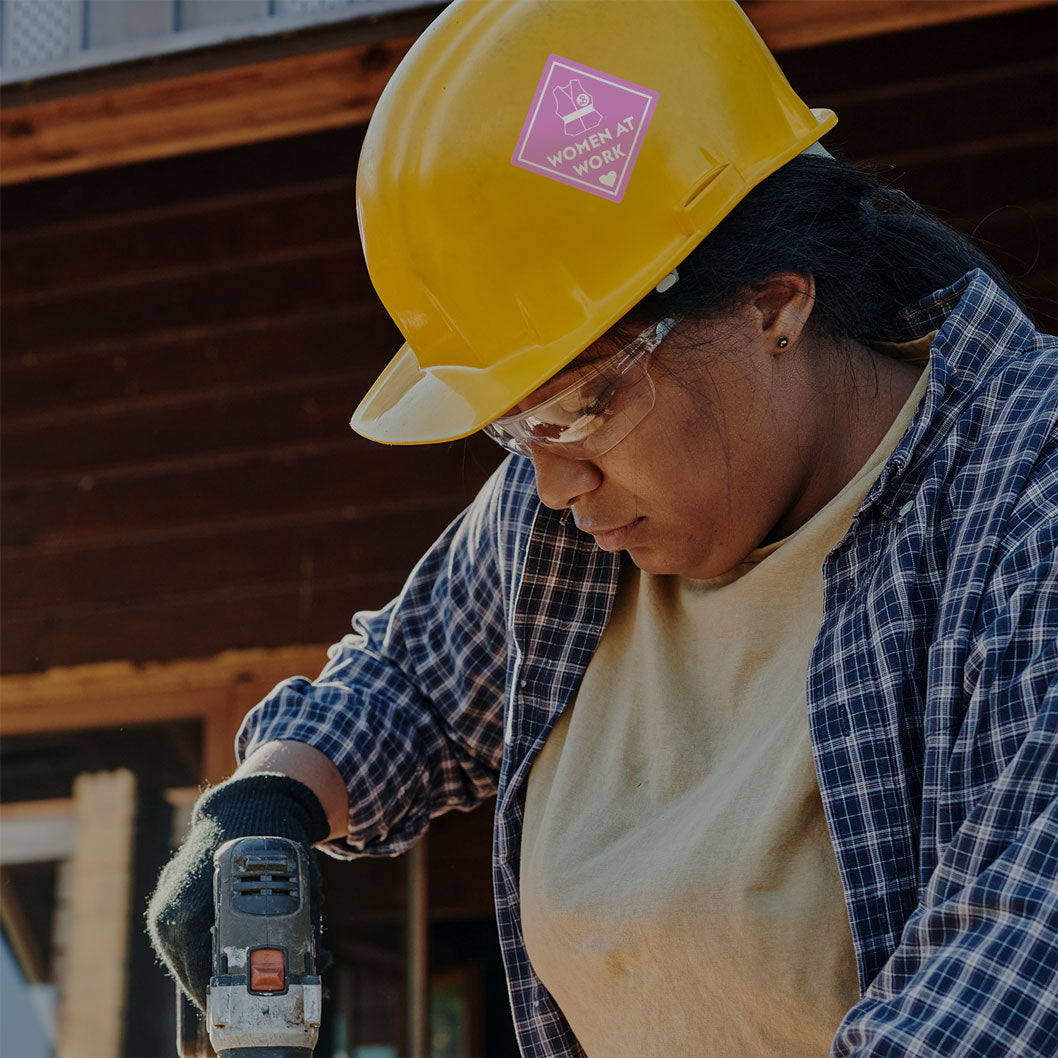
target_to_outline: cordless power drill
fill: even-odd
[[[299,843],[280,837],[258,836],[229,840],[214,855],[214,924],[212,928],[212,975],[207,994],[206,1023],[178,988],[178,1052],[184,1058],[312,1058],[321,1020],[321,985],[316,963],[316,947],[310,905],[310,880],[307,854]]]

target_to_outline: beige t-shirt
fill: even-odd
[[[614,611],[576,697],[561,717],[532,769],[527,791],[521,872],[522,924],[530,960],[590,1057],[823,1058],[842,1017],[859,996],[855,960],[838,869],[823,814],[811,752],[806,697],[807,665],[822,616],[822,566],[905,430],[925,390],[926,372],[875,452],[839,495],[790,537],[755,552],[739,568],[709,582],[645,574],[632,567],[622,573]]]

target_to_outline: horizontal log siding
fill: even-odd
[[[16,672],[118,657],[142,660],[214,654],[219,649],[324,641],[342,635],[355,608],[384,603],[421,552],[478,488],[499,454],[479,440],[412,451],[375,446],[353,435],[346,423],[357,400],[401,341],[367,281],[356,229],[353,184],[362,129],[347,130],[23,186],[5,191],[3,262],[4,672]]]
[[[482,483],[499,453],[480,439],[419,449],[385,448],[358,439],[345,424],[357,399],[400,342],[368,283],[356,233],[353,173],[363,129],[338,129],[290,139],[20,185],[4,190],[2,268],[3,671],[10,673],[116,658],[138,661],[214,654],[219,650],[326,641],[342,635],[355,608],[379,605],[397,589],[413,560]],[[788,53],[781,60],[794,86],[813,106],[833,106],[841,121],[827,142],[870,164],[955,224],[989,242],[1043,320],[1054,326],[1056,240],[1054,7]]]

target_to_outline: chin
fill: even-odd
[[[698,575],[687,570],[687,561],[674,556],[664,554],[649,548],[634,548],[627,551],[628,555],[636,566],[643,572],[654,575],[676,575],[694,577]]]
[[[729,560],[721,556],[714,556],[704,559],[699,556],[673,555],[646,548],[634,548],[627,552],[632,561],[641,571],[653,575],[664,575],[679,576],[695,580],[710,580],[728,573],[740,564],[742,559]]]

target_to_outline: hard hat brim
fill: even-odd
[[[539,363],[505,361],[487,368],[457,366],[421,367],[411,347],[405,343],[359,404],[350,421],[350,426],[366,439],[387,444],[418,444],[451,441],[473,434],[510,407],[512,393],[529,392],[544,380],[539,378]]]

